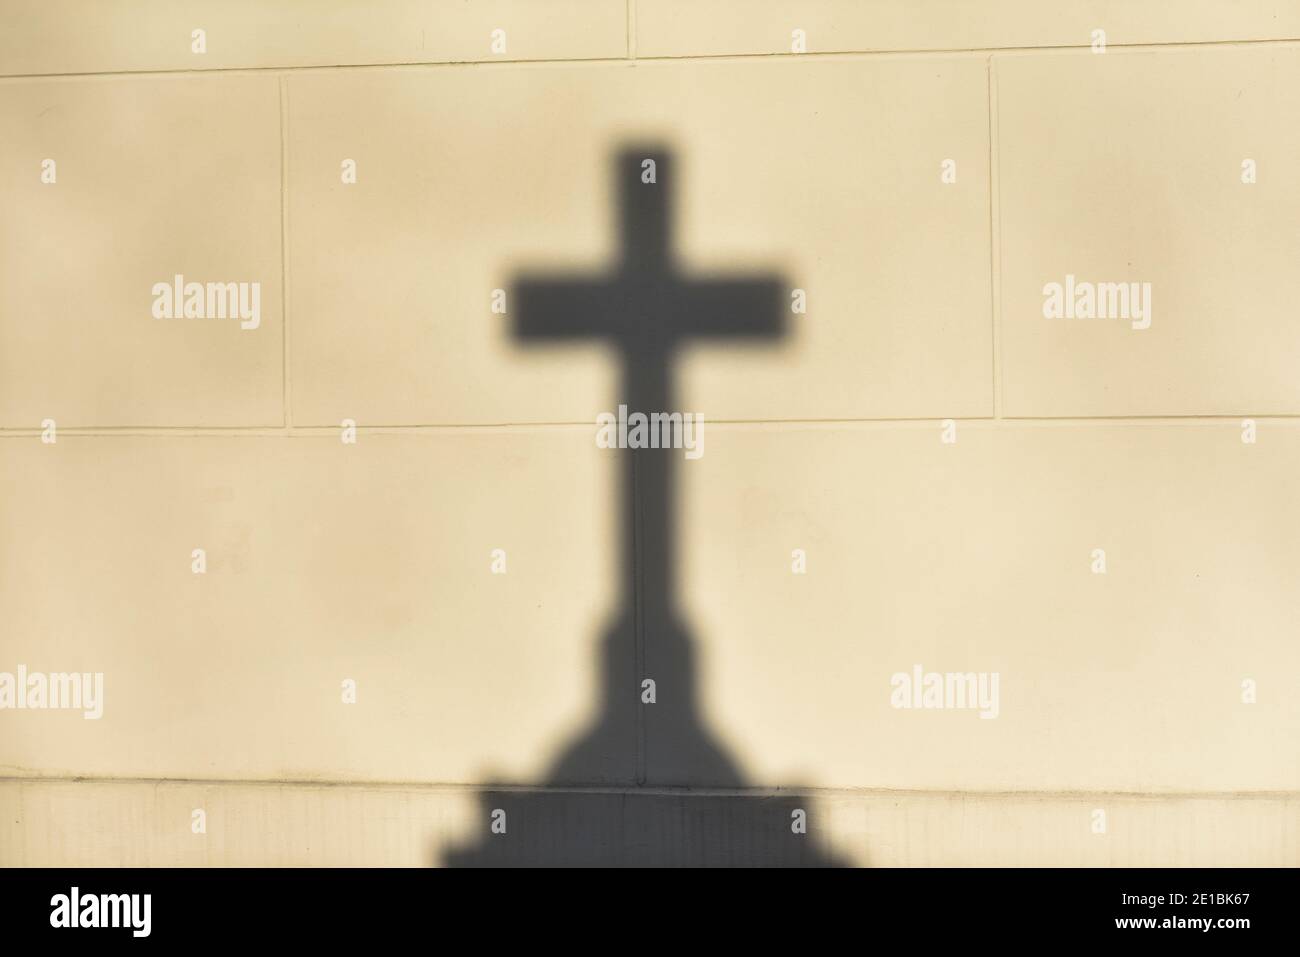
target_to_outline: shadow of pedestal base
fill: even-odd
[[[696,795],[689,792],[629,792],[534,791],[485,791],[480,796],[483,837],[472,846],[447,849],[440,863],[445,866],[466,867],[594,866],[599,867],[829,867],[847,864],[828,855],[812,833],[794,833],[795,810],[809,811],[810,802],[797,796]],[[496,811],[505,811],[506,833],[491,833],[490,824]]]

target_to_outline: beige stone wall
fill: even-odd
[[[489,835],[484,784],[618,818],[624,798],[737,811],[740,829],[785,828],[796,805],[825,854],[857,864],[1300,864],[1300,4],[1279,0],[1051,4],[1032,0],[580,0],[455,2],[8,0],[0,20],[0,671],[103,673],[103,711],[0,709],[0,864],[431,864]],[[676,361],[678,404],[707,418],[705,456],[675,465],[673,584],[690,645],[700,724],[739,771],[731,780],[687,760],[669,721],[674,689],[642,705],[639,684],[659,663],[653,637],[605,643],[620,608],[621,456],[593,442],[595,416],[621,401],[614,352],[593,340],[524,350],[490,300],[522,275],[601,275],[620,255],[613,157],[631,143],[670,153],[676,260],[685,275],[770,274],[808,299],[779,343],[692,343]],[[259,282],[261,321],[154,319],[152,286],[179,274],[193,281]],[[1044,318],[1044,285],[1082,281],[1150,283],[1149,320]],[[895,707],[892,677],[923,671],[998,674],[998,711]],[[610,700],[610,748],[578,770],[560,759]],[[746,862],[777,861],[760,836]]]

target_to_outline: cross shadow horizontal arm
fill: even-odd
[[[786,333],[786,320],[789,313],[784,283],[769,276],[738,276],[724,280],[704,281],[684,283],[672,300],[673,308],[668,321],[674,337],[680,340],[718,338],[777,339]]]
[[[523,278],[516,282],[512,291],[510,308],[512,333],[517,339],[526,342],[596,339],[618,335],[625,320],[609,285],[585,276]]]

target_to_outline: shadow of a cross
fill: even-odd
[[[610,452],[622,456],[619,543],[620,611],[602,640],[601,703],[592,726],[559,756],[539,791],[489,790],[482,795],[485,820],[496,809],[505,810],[508,830],[446,855],[444,863],[454,865],[826,865],[834,863],[820,851],[815,837],[791,826],[797,812],[810,810],[795,796],[694,795],[688,788],[733,790],[747,785],[738,765],[702,722],[692,640],[679,615],[674,588],[674,465],[685,460],[681,449],[659,447]],[[778,342],[786,333],[787,287],[778,275],[689,276],[680,270],[673,257],[674,158],[662,147],[630,147],[617,154],[614,171],[621,244],[618,261],[609,275],[519,276],[510,297],[514,338],[527,347],[597,339],[613,344],[621,364],[619,403],[636,413],[677,413],[673,380],[677,352],[691,340]],[[642,680],[655,681],[655,703],[642,702]],[[635,781],[627,780],[628,756],[635,754]]]

